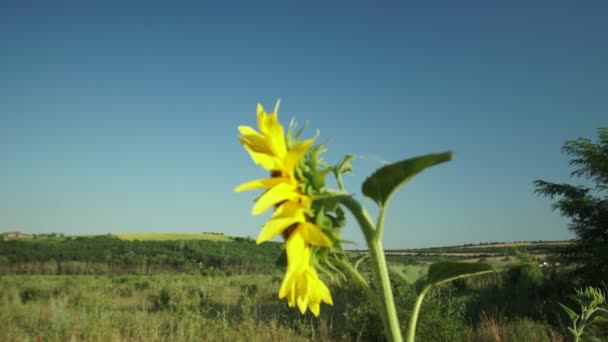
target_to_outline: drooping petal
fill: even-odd
[[[262,213],[270,208],[275,205],[286,200],[294,200],[300,196],[296,191],[298,185],[289,184],[285,183],[281,183],[273,187],[268,190],[257,199],[252,209],[252,215],[258,215]]]
[[[311,302],[309,305],[310,311],[315,315],[313,316],[318,317],[320,313],[320,303],[318,302]]]
[[[286,229],[294,224],[305,222],[306,220],[305,214],[299,205],[298,201],[287,201],[279,206],[271,218],[262,229],[256,242],[258,244],[271,239],[280,234]]]
[[[261,134],[253,128],[249,126],[244,125],[240,125],[236,128],[239,130],[240,134],[244,136],[251,135],[256,135],[263,138],[263,135]]]
[[[300,197],[305,197],[301,195],[295,200],[285,202],[278,206],[276,210],[271,217],[271,219],[291,217],[295,216],[304,218],[304,212],[300,204]]]
[[[299,225],[298,229],[304,240],[311,245],[331,247],[333,244],[331,240],[323,233],[319,227],[309,222],[304,222]]]
[[[280,234],[286,229],[296,223],[302,222],[306,218],[292,217],[283,218],[273,219],[268,221],[261,231],[256,241],[257,244],[260,244],[271,239]]]
[[[277,177],[273,178],[259,179],[243,183],[238,186],[234,189],[235,192],[239,192],[251,190],[256,189],[268,189],[279,184],[284,183],[288,183],[292,184],[294,182],[291,179],[282,177]]]
[[[279,298],[284,298],[296,294],[294,293],[298,275],[306,271],[310,264],[310,247],[307,247],[305,242],[299,234],[291,234],[285,243],[285,247],[287,256],[287,270],[279,291]]]
[[[251,149],[248,145],[244,145],[245,148],[250,155],[253,161],[258,165],[269,171],[280,170],[281,166],[281,162],[274,156],[270,154],[262,153],[257,152]]]
[[[298,309],[300,310],[301,314],[305,314],[306,311],[308,307],[309,302],[309,298],[307,294],[307,280],[305,274],[303,274],[298,277],[296,293],[297,293],[297,301]]]
[[[283,163],[283,167],[291,172],[291,176],[293,177],[293,171],[298,162],[304,157],[307,152],[314,141],[314,139],[310,139],[301,142],[295,145],[288,151]]]
[[[322,286],[321,291],[321,300],[326,303],[330,305],[334,305],[330,290],[329,289],[324,283],[321,283]]]
[[[267,139],[252,128],[248,126],[239,126],[238,128],[241,134],[239,137],[239,141],[243,144],[247,146],[252,150],[259,153],[265,153],[270,154],[272,153]]]

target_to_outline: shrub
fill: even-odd
[[[424,301],[418,322],[417,333],[417,338],[422,341],[459,341],[464,339],[465,326],[463,320],[465,310],[464,301],[452,296],[447,285],[429,293]],[[346,335],[353,339],[369,341],[384,341],[385,337],[382,322],[375,309],[362,291],[357,288],[351,287],[345,289],[346,293],[345,324]],[[406,332],[412,309],[416,300],[417,294],[413,286],[398,277],[392,276],[391,281],[396,305],[401,325],[402,333]]]

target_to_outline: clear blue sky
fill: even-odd
[[[494,241],[569,239],[566,220],[550,209],[550,200],[534,196],[533,180],[569,181],[567,158],[559,152],[564,141],[582,136],[595,138],[597,128],[608,123],[608,3],[604,1],[552,1],[518,1],[366,2],[348,1],[292,2],[114,1],[1,1],[0,9],[0,231],[17,230],[33,233],[99,234],[129,232],[187,232],[216,231],[231,235],[255,237],[268,216],[250,217],[251,203],[259,193],[232,193],[238,183],[267,175],[253,164],[237,140],[237,124],[255,125],[255,109],[258,101],[271,109],[278,98],[283,99],[279,116],[286,124],[292,116],[310,123],[309,136],[319,128],[322,140],[330,139],[328,161],[338,161],[346,152],[359,155],[353,176],[347,179],[347,187],[360,198],[360,182],[383,162],[452,149],[456,159],[421,174],[394,196],[389,208],[385,240],[388,248],[433,246]],[[344,235],[361,246],[362,237],[352,219]]]

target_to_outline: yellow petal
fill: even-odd
[[[297,300],[297,304],[301,314],[305,314],[306,311],[308,306],[308,298],[305,296],[301,296],[303,297],[298,296]]]
[[[248,126],[239,126],[238,128],[241,134],[239,137],[239,141],[243,144],[247,146],[252,150],[259,153],[263,153],[272,154],[272,151],[270,149],[269,143],[265,137],[257,132],[252,128]]]
[[[286,218],[282,218],[270,220],[263,228],[258,237],[255,243],[259,244],[269,240],[282,233],[286,229],[295,223],[302,222],[305,218],[291,217]]]
[[[319,302],[316,302],[312,303],[312,302],[309,304],[310,310],[313,313],[315,317],[318,317],[320,313],[320,306]]]
[[[322,283],[323,287],[321,293],[321,300],[326,303],[330,305],[334,305],[330,290],[329,289],[324,283]]]
[[[273,219],[278,218],[293,217],[295,216],[299,217],[303,217],[304,212],[301,207],[299,198],[293,201],[289,201],[285,202],[278,207],[274,213],[271,218]],[[295,186],[296,184],[292,183],[288,183]],[[299,197],[305,197],[300,195]]]
[[[257,152],[251,149],[248,145],[244,145],[245,148],[250,155],[253,161],[258,165],[269,171],[279,170],[281,165],[277,159],[277,158],[269,154]]]
[[[333,245],[332,241],[321,231],[319,227],[309,222],[304,222],[299,225],[299,229],[300,233],[305,241],[310,244],[318,246],[327,246],[329,247]]]
[[[286,178],[276,177],[272,177],[274,178],[258,179],[243,183],[238,186],[234,189],[235,192],[239,192],[256,189],[267,189],[281,183],[293,183],[293,180]]]
[[[259,135],[257,136],[263,137],[260,133],[250,126],[240,125],[236,128],[239,130],[240,134],[244,136],[251,135]]]
[[[262,213],[267,210],[274,205],[286,200],[293,200],[298,198],[299,194],[295,191],[297,186],[295,185],[285,183],[281,183],[273,187],[268,190],[257,199],[252,209],[252,215],[258,215]]]
[[[284,158],[287,152],[284,131],[283,127],[278,120],[276,113],[273,115],[268,117],[265,122],[266,128],[265,127],[268,144],[274,155],[278,156],[280,158]]]
[[[296,283],[298,276],[306,271],[310,264],[310,248],[305,246],[306,244],[302,237],[298,234],[291,234],[285,243],[285,248],[287,256],[287,270],[279,291],[279,297],[282,298],[286,297],[289,293],[288,291],[291,289],[295,290]],[[295,292],[290,294],[295,296]]]
[[[296,233],[292,233],[288,238],[285,244],[286,251],[288,260],[288,273],[291,269],[298,270],[302,273],[306,271],[309,267],[310,263],[310,257],[311,251],[310,246],[307,246],[306,242],[301,235]]]
[[[304,156],[314,141],[314,139],[308,139],[310,140],[303,141],[293,146],[289,151],[285,157],[284,162],[284,166],[285,170],[293,170],[297,164]]]

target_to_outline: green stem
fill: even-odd
[[[377,239],[381,240],[383,235],[383,231],[385,215],[385,206],[380,206],[379,216],[378,217],[376,227],[376,231]]]
[[[415,342],[415,338],[417,322],[421,305],[426,294],[431,287],[429,286],[425,286],[417,298],[415,304],[409,324],[407,335],[407,342]]]
[[[395,342],[401,342],[402,338],[393,295],[382,243],[379,239],[374,239],[371,241],[367,241],[371,256],[375,279],[378,286],[381,302],[379,307],[378,307],[384,319],[385,332],[388,340]]]
[[[353,197],[349,195],[339,196],[339,202],[349,209],[359,224],[363,232],[365,238],[369,246],[369,240],[374,239],[375,233],[375,229],[370,216],[367,212]]]
[[[356,268],[352,266],[349,262],[338,258],[337,263],[350,274],[353,278],[362,288],[374,306],[379,306],[379,300],[375,293],[372,291],[367,282],[357,270]]]
[[[379,312],[384,326],[387,339],[394,342],[401,342],[402,338],[391,286],[385,257],[380,235],[374,227],[370,217],[366,210],[355,200],[350,196],[345,196],[340,198],[340,202],[349,209],[360,225],[370,252],[375,280],[379,293],[379,301],[377,308]],[[379,223],[383,223],[382,219]]]

